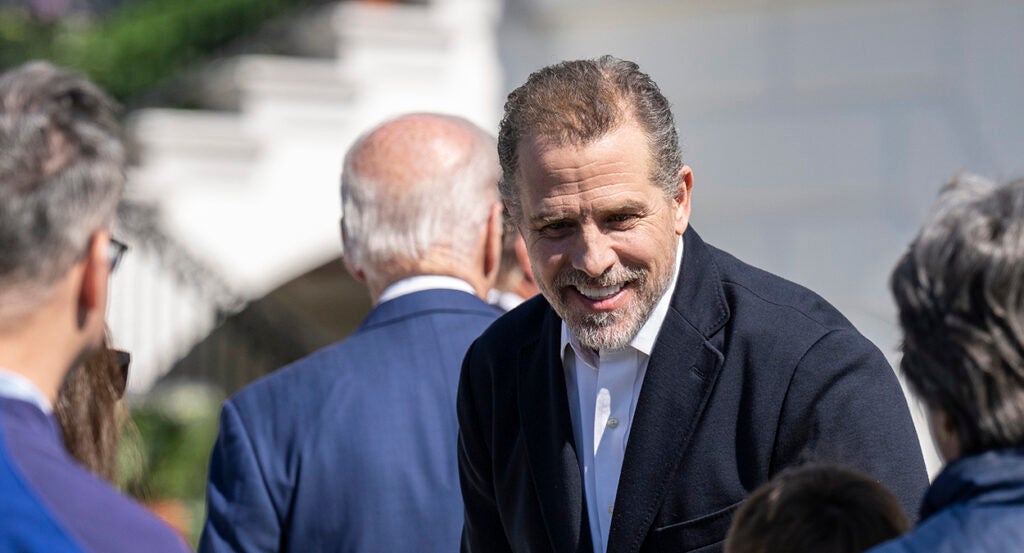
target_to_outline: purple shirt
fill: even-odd
[[[55,552],[71,551],[115,553],[121,552],[180,553],[188,551],[186,544],[178,535],[143,508],[76,463],[64,448],[56,420],[42,411],[36,404],[0,396],[0,551]]]

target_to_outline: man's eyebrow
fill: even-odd
[[[616,212],[645,212],[650,210],[650,206],[642,202],[636,201],[628,200],[607,211]]]
[[[541,213],[534,216],[529,219],[530,223],[535,226],[547,224],[554,222],[562,221],[568,218],[565,213],[549,212],[547,213]]]

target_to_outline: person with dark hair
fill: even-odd
[[[207,498],[208,516],[199,546],[201,553],[279,552],[449,552],[458,548],[463,508],[458,486],[455,403],[460,363],[468,345],[501,313],[483,300],[496,279],[501,243],[501,210],[495,185],[499,172],[493,137],[460,116],[422,113],[403,115],[376,126],[356,140],[344,158],[341,182],[341,230],[344,262],[350,273],[367,287],[375,306],[353,335],[256,381],[223,403],[218,437],[211,458]]]
[[[60,430],[53,414],[58,391],[69,370],[90,357],[102,344],[108,279],[125,247],[111,238],[109,229],[124,183],[125,154],[111,101],[100,89],[79,74],[37,61],[0,75],[0,509],[0,550],[26,552],[87,551],[122,552],[186,552],[185,542],[144,509],[74,461],[61,442]]]
[[[834,461],[863,471],[892,489],[906,508],[916,505],[928,483],[924,463],[903,392],[886,358],[833,307],[811,291],[750,266],[705,243],[689,224],[693,171],[684,163],[668,100],[637,64],[610,57],[563,62],[537,71],[508,96],[498,138],[502,198],[524,239],[540,294],[499,319],[470,347],[463,364],[458,404],[460,477],[466,509],[463,550],[472,552],[543,551],[600,552],[719,551],[733,511],[751,490],[788,466],[811,460]]]
[[[725,542],[724,553],[861,553],[878,544],[901,535],[910,528],[910,523],[899,502],[893,494],[877,482],[859,472],[835,465],[811,463],[803,466],[786,469],[755,490],[735,514]]]
[[[892,272],[891,287],[899,312],[899,322],[904,335],[900,367],[910,385],[925,404],[935,442],[947,464],[929,488],[920,509],[920,523],[913,532],[871,551],[890,553],[927,551],[931,553],[999,553],[1024,550],[1024,178],[998,184],[973,176],[960,176],[943,190],[924,225]]]

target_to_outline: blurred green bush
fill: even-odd
[[[33,18],[24,7],[0,6],[0,68],[10,67],[31,59],[43,58],[82,71],[122,101],[145,91],[190,62],[196,61],[235,38],[252,31],[261,23],[289,8],[311,3],[307,0],[139,0],[97,19],[74,15],[54,22]]]
[[[132,406],[131,413],[132,425],[127,425],[121,437],[119,483],[123,489],[160,514],[195,546],[205,517],[205,495],[209,458],[218,431],[218,415],[223,396],[210,386],[195,384],[175,384],[154,390],[142,402]]]

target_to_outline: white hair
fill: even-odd
[[[360,137],[346,155],[341,179],[342,229],[344,256],[350,265],[372,276],[391,266],[415,263],[435,248],[445,248],[451,252],[453,262],[463,262],[474,256],[480,228],[486,222],[492,206],[498,201],[497,182],[500,172],[497,161],[495,139],[463,119],[451,117],[473,135],[472,145],[467,151],[459,152],[461,158],[454,169],[443,175],[424,179],[400,190],[359,174],[356,161],[360,147],[373,130]]]

